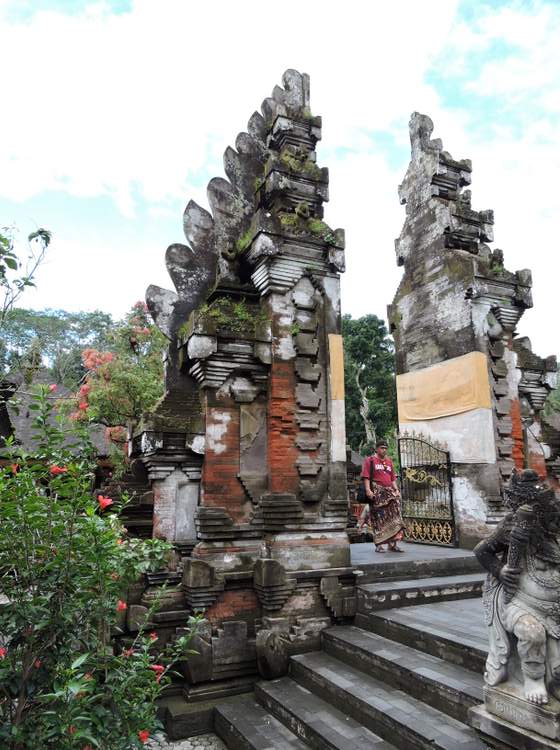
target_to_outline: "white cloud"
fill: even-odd
[[[0,196],[22,201],[48,190],[83,197],[109,196],[123,213],[123,228],[113,240],[99,242],[98,229],[86,215],[79,217],[83,232],[59,231],[48,266],[40,276],[38,291],[28,298],[29,304],[89,308],[102,306],[120,313],[151,283],[168,284],[162,259],[166,245],[180,239],[181,207],[192,197],[203,203],[206,177],[219,170],[221,155],[289,66],[311,73],[313,111],[324,116],[324,130],[318,159],[331,170],[331,203],[325,208],[328,222],[346,227],[348,271],[343,282],[343,307],[356,315],[372,311],[382,316],[399,280],[392,247],[405,215],[395,192],[405,170],[408,151],[407,119],[413,109],[431,114],[445,146],[457,157],[474,158],[473,206],[496,208],[496,245],[504,248],[509,267],[534,267],[536,311],[527,314],[535,347],[543,353],[560,349],[551,324],[555,290],[550,253],[560,208],[555,184],[560,150],[554,114],[558,112],[560,69],[554,53],[558,32],[559,8],[543,3],[494,9],[489,5],[469,23],[458,16],[459,1],[377,3],[286,0],[281,12],[258,1],[190,3],[181,0],[135,0],[129,13],[112,14],[108,3],[93,4],[81,13],[37,12],[24,22],[3,21],[0,4],[0,66],[11,73],[3,82],[4,101],[9,103],[10,117],[3,117],[0,144]],[[432,64],[451,81],[460,74],[471,89],[461,106],[428,82],[426,75]],[[127,226],[153,228],[158,221],[162,227],[161,244],[135,239],[131,247]],[[506,42],[510,53],[505,65],[484,57],[496,42]],[[373,130],[393,137],[396,147],[388,152],[371,140]],[[487,107],[471,113],[469,96],[483,97]],[[167,235],[169,212],[176,212],[176,234]],[[515,123],[502,116],[502,104],[515,115]],[[399,148],[403,167],[395,166]]]

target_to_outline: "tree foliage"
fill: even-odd
[[[85,419],[111,427],[127,426],[138,421],[144,412],[152,408],[163,393],[163,364],[162,353],[167,340],[151,321],[145,303],[137,302],[126,316],[124,321],[111,331],[109,350],[103,351],[88,347],[82,353],[82,359],[86,372],[85,378],[77,393],[73,419]]]
[[[0,330],[2,332],[12,310],[26,288],[35,286],[33,279],[40,264],[44,258],[46,250],[51,240],[51,234],[48,230],[40,228],[28,235],[27,242],[27,248],[23,259],[16,249],[16,241],[17,233],[15,229],[10,227],[2,227],[0,231]]]
[[[348,314],[342,317],[345,357],[345,397],[347,441],[354,450],[367,453],[376,439],[381,437],[390,438],[397,428],[396,395],[393,342],[389,336],[384,322],[375,315],[368,315],[354,320]]]
[[[85,374],[81,356],[83,349],[90,347],[103,349],[109,346],[114,323],[110,314],[99,311],[89,312],[69,312],[62,310],[49,309],[38,311],[14,307],[5,323],[0,361],[4,372],[21,371],[38,359],[40,364],[47,367],[52,381],[72,388],[76,387]]]
[[[117,516],[109,511],[121,509],[107,497],[92,495],[95,464],[85,427],[80,435],[74,427],[74,444],[68,442],[69,431],[53,423],[51,389],[42,386],[31,405],[38,442],[37,454],[26,455],[10,441],[4,451],[8,463],[0,470],[0,652],[0,747],[10,750],[41,748],[48,750],[129,750],[142,747],[157,724],[155,700],[170,680],[168,673],[173,663],[187,653],[189,635],[166,648],[159,648],[157,633],[147,635],[141,627],[137,636],[119,637],[127,609],[127,588],[147,571],[163,567],[170,545],[159,540],[129,540]]]

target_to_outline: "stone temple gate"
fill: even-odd
[[[190,659],[186,668],[190,695],[226,694],[241,689],[257,671],[257,648],[262,672],[267,672],[266,643],[273,630],[295,652],[335,617],[352,616],[355,603],[347,524],[343,371],[339,275],[344,271],[344,232],[323,222],[323,203],[328,200],[328,170],[317,165],[315,147],[321,136],[321,119],[310,111],[308,77],[290,69],[235,142],[223,155],[227,179],[213,178],[207,187],[211,213],[190,201],[183,216],[187,243],[169,246],[164,257],[175,291],[149,287],[146,301],[156,323],[169,340],[166,362],[166,392],[160,403],[135,431],[132,454],[144,468],[153,491],[153,535],[173,542],[183,559],[181,578],[169,573],[165,612],[158,615],[170,632],[184,624],[187,613],[205,609],[208,625],[195,646],[200,655]]]
[[[471,191],[462,189],[471,183],[471,160],[456,160],[444,150],[440,139],[430,139],[434,127],[429,117],[414,112],[410,122],[412,158],[398,194],[406,209],[405,224],[395,244],[397,263],[405,268],[403,277],[388,314],[395,342],[400,432],[420,434],[447,445],[454,468],[453,491],[460,546],[472,546],[504,516],[503,487],[513,469],[528,466],[557,484],[560,432],[541,415],[548,392],[555,386],[557,365],[555,356],[544,359],[533,353],[529,339],[516,336],[516,325],[526,309],[532,307],[531,273],[528,269],[512,272],[505,268],[502,250],[488,247],[493,240],[494,215],[492,210],[476,211],[471,206]]]

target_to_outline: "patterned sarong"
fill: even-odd
[[[378,545],[389,542],[396,542],[402,539],[405,526],[402,519],[400,507],[400,493],[392,487],[385,487],[372,482],[371,489],[374,495],[373,499],[369,501],[370,507],[370,514],[373,531],[373,542]]]

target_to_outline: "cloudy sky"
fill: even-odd
[[[535,309],[527,312],[520,326],[539,354],[560,353],[557,318],[559,308],[560,148],[560,4],[557,0],[524,2],[489,0],[344,0],[283,0],[282,4],[248,0],[104,0],[0,0],[0,68],[3,72],[0,129],[0,226],[16,224],[25,233],[40,225],[51,229],[54,239],[38,278],[38,290],[26,294],[22,303],[36,308],[103,309],[119,316],[141,297],[149,283],[170,287],[163,260],[167,245],[182,240],[181,214],[190,197],[206,206],[205,185],[212,176],[222,174],[221,155],[289,66],[311,74],[312,110],[323,117],[323,139],[318,152],[320,166],[330,167],[331,197],[325,220],[346,229],[348,270],[343,281],[343,310],[357,316],[372,312],[383,317],[400,278],[392,247],[405,217],[396,192],[409,160],[408,119],[414,109],[432,116],[436,133],[454,157],[473,159],[473,208],[495,210],[495,237],[510,269],[533,269]]]

